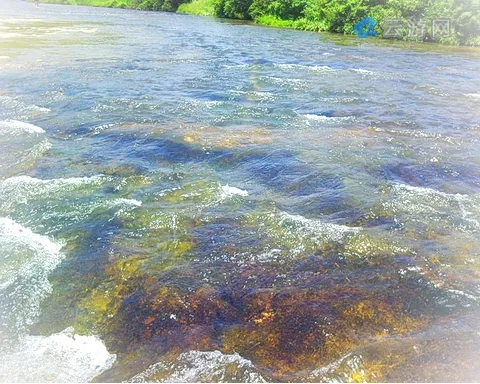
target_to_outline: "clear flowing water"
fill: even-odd
[[[0,381],[366,381],[474,381],[480,379],[478,352],[480,345],[480,152],[479,148],[480,52],[474,49],[394,43],[268,28],[191,16],[43,4],[37,9],[27,2],[0,0],[0,339]]]

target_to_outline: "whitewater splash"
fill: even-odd
[[[128,381],[133,383],[154,382],[168,382],[172,383],[191,382],[239,382],[250,383],[267,382],[255,368],[251,361],[246,359],[235,353],[230,355],[224,354],[219,351],[204,352],[200,351],[190,351],[181,354],[174,362],[163,361],[152,365],[145,371],[134,376]]]
[[[120,216],[142,205],[140,200],[118,197],[91,199],[92,195],[106,184],[120,190],[124,179],[101,175],[94,176],[51,179],[40,179],[27,176],[16,176],[0,181],[0,214],[6,215],[16,212],[15,217],[20,218],[23,223],[27,223],[31,229],[41,228],[44,233],[49,234],[86,219],[95,212],[106,212],[115,208],[113,215]],[[52,211],[51,206],[54,201],[56,209]],[[16,209],[21,206],[21,210]]]
[[[107,369],[111,368],[116,359],[116,355],[109,353],[101,340],[95,336],[82,336],[74,334],[73,328],[68,328],[63,331],[49,336],[24,336],[20,338],[12,349],[6,354],[0,354],[0,382],[81,382],[88,382]]]
[[[35,125],[17,120],[0,120],[0,147],[2,147],[0,154],[0,177],[14,174],[31,166],[37,158],[38,158],[51,148],[51,143],[45,137],[45,132],[42,128]]]
[[[351,122],[355,121],[355,117],[353,116],[328,116],[312,114],[307,114],[303,115],[300,115],[308,121],[306,122],[315,122],[330,123],[332,124],[346,122]]]
[[[258,221],[258,225],[265,234],[273,240],[279,243],[288,244],[288,253],[293,256],[315,251],[320,246],[329,242],[342,242],[360,232],[361,228],[330,223],[321,219],[311,219],[298,215],[290,214],[286,212],[275,210],[274,212],[262,215],[258,217],[252,217],[253,220]]]
[[[463,141],[450,136],[435,132],[431,132],[416,130],[395,129],[391,129],[379,127],[374,127],[375,132],[385,133],[389,135],[401,137],[411,137],[420,139],[424,139],[427,141],[440,141],[445,142],[449,144],[456,145],[463,145],[464,143]]]
[[[360,68],[351,68],[350,71],[366,76],[365,75],[371,76],[375,76],[377,73],[366,69]]]
[[[308,88],[307,82],[301,79],[293,78],[284,78],[272,76],[266,76],[259,79],[267,83],[284,88],[290,89],[296,91],[300,91],[304,90]]]
[[[350,382],[350,378],[354,376],[364,382],[368,380],[363,365],[363,357],[359,354],[349,353],[323,367],[318,368],[314,370],[309,374],[308,378],[313,381],[318,382]],[[340,369],[344,374],[337,374]]]
[[[211,207],[219,205],[227,201],[232,200],[238,197],[248,197],[248,192],[244,190],[234,187],[227,185],[223,185],[219,184],[213,187],[212,193],[213,192],[211,201],[205,203],[205,207]]]
[[[282,225],[292,226],[302,231],[306,234],[319,236],[319,238],[328,238],[329,241],[341,241],[346,235],[359,232],[360,228],[329,223],[316,219],[308,219],[300,215],[293,215],[285,212],[281,212],[280,217],[279,224]]]
[[[35,125],[15,120],[5,120],[0,122],[0,135],[20,135],[24,133],[46,133],[43,129]]]
[[[23,175],[12,177],[0,182],[0,208],[5,209],[14,204],[26,204],[30,199],[47,198],[61,194],[66,194],[80,188],[91,188],[98,187],[114,179],[103,175],[98,175],[87,177],[62,178],[45,180]]]
[[[475,99],[480,100],[480,93],[470,93],[468,94],[464,94],[464,95],[473,99]]]
[[[199,203],[192,207],[195,210],[201,210],[208,207],[213,207],[231,201],[235,202],[239,198],[249,197],[248,191],[235,187],[218,183],[213,183],[206,186],[199,186],[199,188],[191,191],[187,188],[184,193],[179,193],[183,201],[193,200],[198,200]],[[161,196],[173,192],[173,190],[168,190],[158,195]],[[181,188],[176,190],[180,192]]]
[[[442,223],[446,226],[470,233],[480,231],[480,212],[479,207],[480,197],[476,195],[450,194],[425,187],[420,187],[399,183],[392,183],[390,198],[381,205],[395,215],[402,215],[404,222],[419,223],[423,225],[428,225],[432,223]]]
[[[52,288],[48,280],[48,275],[60,262],[64,257],[61,252],[62,244],[53,241],[47,237],[37,234],[8,218],[0,218],[0,266],[0,334],[5,340],[23,334],[34,321],[39,313],[41,303],[50,293]]]
[[[222,200],[228,198],[230,198],[236,195],[239,196],[246,197],[249,195],[247,191],[234,187],[232,187],[227,184],[228,185],[225,185],[221,186],[221,198]]]
[[[248,100],[252,100],[260,102],[271,102],[276,101],[277,97],[274,93],[266,91],[254,91],[250,90],[248,91],[237,89],[233,89],[228,91],[231,95],[231,99],[235,99],[237,97],[244,97],[248,99]]]
[[[329,66],[323,65],[310,65],[290,64],[275,64],[273,65],[283,70],[287,70],[288,71],[292,70],[296,71],[300,70],[316,72],[321,73],[330,73],[340,71],[340,69],[337,69]]]
[[[0,348],[0,382],[86,382],[105,370],[111,367],[116,356],[109,354],[102,342],[94,336],[79,336],[74,334],[71,328],[50,336],[28,336],[28,327],[35,322],[40,312],[40,304],[53,290],[48,278],[49,273],[54,270],[63,259],[62,244],[42,235],[38,234],[8,218],[2,217],[0,221],[0,334],[2,341]]]
[[[15,120],[5,120],[8,121],[21,121],[17,119],[27,119],[34,118],[40,115],[43,115],[51,111],[49,108],[43,107],[36,105],[23,102],[20,98],[16,97],[12,97],[5,95],[0,95],[0,117],[7,118],[15,117]]]

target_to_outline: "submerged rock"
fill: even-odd
[[[326,365],[315,369],[308,374],[305,381],[314,382],[450,382],[476,382],[480,371],[476,357],[476,348],[480,341],[478,333],[478,315],[463,315],[450,317],[430,324],[427,329],[409,333],[402,338],[388,337],[378,341],[374,341],[360,348],[355,349]]]
[[[153,382],[227,382],[250,383],[267,382],[255,368],[251,361],[245,359],[236,353],[230,354],[223,354],[219,351],[204,352],[200,351],[190,351],[181,354],[171,359],[167,359],[152,365],[146,370],[133,376],[128,382],[136,383]]]

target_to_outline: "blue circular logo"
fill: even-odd
[[[359,37],[362,38],[366,38],[372,36],[377,36],[377,34],[374,29],[376,25],[376,21],[371,17],[365,17],[356,23],[353,29],[354,33]]]

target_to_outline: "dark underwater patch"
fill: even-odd
[[[133,166],[140,167],[147,164],[153,164],[160,161],[172,163],[172,164],[193,162],[198,163],[212,160],[230,154],[226,151],[210,150],[194,147],[169,138],[136,137],[135,135],[114,135],[110,134],[103,138],[103,147],[101,151],[97,151],[93,154],[93,158],[98,161],[118,161],[120,157],[124,162],[133,163]]]
[[[249,179],[277,192],[283,193],[289,199],[285,201],[284,208],[301,214],[330,214],[348,209],[344,204],[343,180],[339,177],[326,172],[319,172],[298,159],[289,151],[279,151],[268,152],[264,150],[248,152],[242,152],[231,150],[206,149],[180,142],[171,138],[136,137],[132,135],[108,135],[104,140],[104,150],[95,152],[93,156],[96,161],[106,163],[119,159],[139,169],[149,168],[157,162],[167,162],[172,164],[193,162],[198,163],[209,163],[212,167],[222,170],[232,169],[247,174]]]
[[[276,151],[266,154],[261,153],[243,160],[242,167],[246,169],[252,179],[274,190],[284,192],[291,200],[286,204],[291,209],[295,208],[294,211],[301,214],[306,212],[328,214],[344,209],[343,204],[344,197],[343,188],[343,181],[338,176],[317,171],[299,160],[292,153],[285,151]]]
[[[433,163],[421,164],[402,162],[395,163],[389,163],[385,164],[381,172],[381,176],[385,179],[415,186],[428,187],[443,191],[447,185],[459,193],[466,192],[471,188],[480,188],[480,170],[462,165],[457,165]]]
[[[216,257],[223,257],[237,253],[246,252],[251,252],[260,251],[261,247],[267,240],[260,237],[257,228],[241,226],[239,222],[232,220],[216,220],[215,222],[209,223],[194,229],[192,233],[196,240],[195,254],[201,259],[210,259]]]

